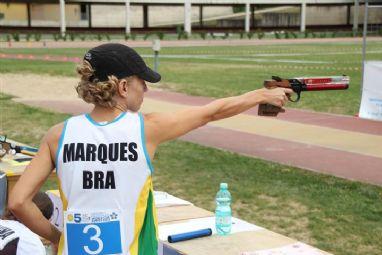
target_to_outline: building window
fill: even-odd
[[[87,20],[88,18],[88,11],[87,4],[80,4],[80,10],[81,20]]]

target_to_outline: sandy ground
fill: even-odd
[[[75,88],[79,80],[79,79],[75,77],[53,76],[49,75],[33,74],[29,73],[25,74],[7,73],[0,73],[0,93],[4,93],[9,95],[16,96],[15,101],[32,100],[76,100],[83,101],[78,96]],[[158,88],[153,88],[148,82],[147,84],[150,90],[162,90]]]
[[[0,92],[18,97],[18,98],[29,99],[73,99],[77,98],[77,94],[75,90],[75,87],[79,79],[74,78],[55,76],[44,75],[30,74],[0,74]]]

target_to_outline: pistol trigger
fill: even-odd
[[[297,96],[297,97],[294,101],[292,98],[290,94],[287,94],[288,100],[291,102],[298,102],[300,99],[300,95],[301,93],[302,92],[298,91],[296,92]]]
[[[301,92],[299,92],[301,91],[297,92],[297,97],[295,101],[293,102],[298,102],[300,100],[300,96]]]

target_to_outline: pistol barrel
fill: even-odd
[[[326,83],[322,84],[314,84],[306,85],[305,90],[306,91],[313,91],[330,90],[344,90],[348,89],[349,85],[349,84],[344,83],[334,84],[329,84],[331,83],[325,84]]]
[[[302,91],[312,91],[333,90],[344,90],[348,89],[350,80],[349,76],[343,76],[321,77],[301,78],[297,78],[300,82],[304,84]]]

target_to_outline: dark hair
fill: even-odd
[[[39,191],[34,197],[32,200],[36,205],[42,213],[45,218],[49,220],[51,217],[53,213],[54,209],[53,203],[47,194],[43,192]],[[18,220],[8,208],[7,208],[2,218],[2,219],[9,220]]]
[[[38,192],[34,197],[32,200],[37,206],[40,210],[46,219],[50,219],[53,213],[54,207],[53,209],[53,204],[51,200],[47,194],[43,192]]]

